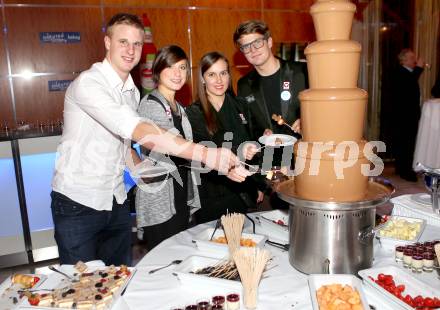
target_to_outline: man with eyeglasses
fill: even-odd
[[[292,135],[292,131],[286,126],[279,125],[270,119],[273,114],[281,115],[288,124],[293,125],[295,132],[300,133],[300,117],[298,93],[308,87],[305,64],[297,62],[288,62],[274,56],[272,52],[273,41],[268,27],[264,22],[256,20],[242,22],[236,29],[233,36],[234,42],[254,69],[238,81],[238,96],[243,97],[248,104],[250,126],[254,140],[264,134],[281,133]]]
[[[238,96],[244,98],[247,103],[248,119],[251,137],[255,142],[260,136],[274,133],[291,135],[295,134],[286,126],[279,125],[270,118],[274,114],[281,115],[287,124],[291,125],[296,133],[300,133],[300,105],[298,97],[298,93],[308,87],[307,71],[305,64],[296,62],[288,62],[274,56],[272,52],[273,41],[268,27],[264,22],[256,20],[242,22],[235,30],[233,38],[235,44],[245,56],[249,63],[253,65],[254,69],[238,81]],[[276,194],[272,193],[269,198],[263,201],[269,201],[272,209],[288,209],[288,204],[278,198]],[[273,166],[281,164],[280,154],[274,155]]]

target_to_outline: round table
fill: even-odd
[[[423,104],[421,116],[419,123],[415,149],[413,167],[419,162],[431,168],[440,168],[440,99],[432,99],[427,101]]]
[[[170,267],[152,274],[148,274],[149,270],[165,265],[176,259],[184,259],[191,255],[210,256],[210,253],[204,253],[198,250],[196,246],[192,241],[197,234],[210,227],[214,227],[215,222],[201,224],[178,234],[166,240],[151,251],[137,264],[137,271],[127,288],[125,293],[116,303],[114,309],[162,309],[169,310],[176,306],[181,306],[193,303],[198,299],[232,292],[219,288],[207,286],[202,287],[184,286],[173,273],[174,267]],[[270,250],[273,256],[270,270],[265,272],[265,278],[261,280],[258,297],[258,310],[289,309],[312,309],[310,295],[307,280],[307,275],[300,273],[289,264],[287,252],[266,244],[266,248]],[[402,266],[394,261],[394,249],[382,247],[378,242],[375,246],[375,255],[373,267],[380,267],[389,265]],[[392,305],[388,306],[372,291],[364,286],[365,291],[369,304],[383,310],[393,309]],[[429,285],[440,290],[440,283],[435,272],[414,275]],[[437,239],[440,234],[440,227],[427,225],[420,239],[421,241]],[[270,237],[271,232],[267,230],[256,221],[256,233],[268,235],[271,240],[276,238]],[[254,213],[249,216],[254,217],[260,213]],[[249,224],[245,231],[250,232]]]

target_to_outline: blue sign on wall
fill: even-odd
[[[50,92],[55,91],[65,91],[68,87],[72,81],[73,80],[49,80],[48,83],[48,87]]]
[[[42,43],[79,43],[81,40],[80,32],[40,32],[39,34],[41,44]]]

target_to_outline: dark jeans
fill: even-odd
[[[189,220],[190,214],[189,207],[185,204],[175,204],[176,214],[171,217],[170,219],[165,222],[158,224],[150,226],[143,227],[144,231],[144,235],[143,237],[147,244],[148,250],[150,250],[157,246],[161,242],[178,233],[187,229],[189,224]]]
[[[51,205],[53,221],[55,228],[55,237],[58,247],[61,264],[74,264],[80,260],[85,262],[93,260],[101,260],[107,265],[118,265],[122,264],[131,265],[131,225],[129,208],[126,202],[119,206],[114,197],[112,211],[98,211],[80,204],[57,192],[51,192],[52,201]]]

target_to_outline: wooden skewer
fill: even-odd
[[[273,120],[278,123],[277,124],[281,126],[282,125],[284,125],[288,127],[293,131],[294,131],[293,127],[286,123],[284,119],[283,119],[281,115],[273,114],[272,115],[272,120]]]
[[[440,266],[440,243],[436,243],[434,247],[437,258],[437,260],[439,263]]]

